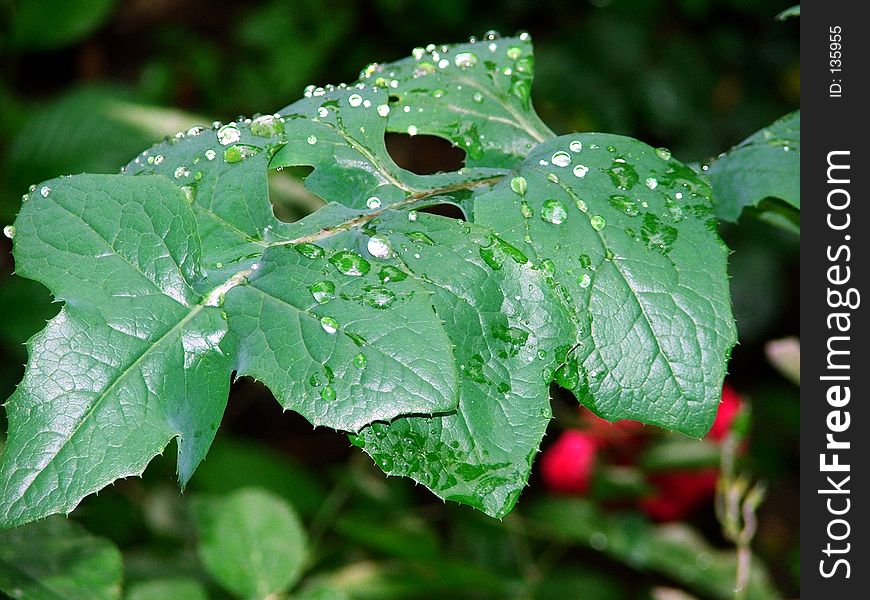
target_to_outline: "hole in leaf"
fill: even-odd
[[[388,103],[393,104],[398,103],[401,99],[398,95],[392,94],[388,96]]]
[[[270,170],[268,175],[269,195],[275,216],[281,221],[290,223],[296,221],[320,208],[325,203],[322,199],[305,188],[303,184],[304,179],[313,171],[313,167],[307,166],[294,166],[285,168],[280,171]]]
[[[454,147],[450,142],[438,137],[427,135],[419,135],[411,136],[407,134],[387,133],[385,139],[387,151],[398,166],[419,175],[427,175],[443,172],[456,171],[464,167],[465,152],[459,148]]]
[[[445,203],[432,206],[421,210],[420,212],[424,212],[438,215],[448,217],[459,220],[466,221],[466,217],[462,210],[457,206],[453,204],[447,204]]]

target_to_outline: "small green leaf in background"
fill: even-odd
[[[800,16],[800,5],[796,5],[784,10],[776,16],[776,19],[782,21]]]
[[[737,221],[745,207],[757,207],[765,199],[775,199],[784,202],[789,213],[795,213],[799,223],[800,199],[800,111],[796,111],[783,117],[767,127],[755,133],[717,159],[707,171],[713,190],[715,214],[722,220]]]
[[[243,487],[252,486],[262,488],[284,498],[291,503],[298,513],[304,517],[312,515],[321,507],[326,495],[321,480],[285,454],[277,452],[268,446],[226,436],[218,438],[210,450],[206,461],[201,464],[190,484],[189,490],[214,494],[228,493]]]
[[[255,488],[243,489],[226,496],[200,496],[192,502],[199,538],[199,554],[206,569],[222,587],[242,598],[259,600],[276,593],[285,592],[297,582],[307,559],[307,537],[295,512],[287,502],[268,492]]]
[[[18,600],[111,600],[121,597],[122,561],[120,552],[108,541],[91,535],[77,524],[61,517],[53,517],[40,522],[10,530],[0,530],[0,591]]]
[[[192,579],[179,578],[141,582],[130,585],[124,600],[208,600],[207,592],[201,583]]]
[[[342,591],[326,585],[319,585],[299,592],[289,597],[289,600],[350,600],[350,597]]]
[[[680,583],[687,590],[705,597],[727,600],[733,600],[737,564],[736,553],[732,550],[720,550],[710,545],[697,531],[682,523],[655,526],[634,513],[606,513],[588,500],[560,499],[548,499],[534,503],[526,514],[532,517],[526,526],[549,541],[581,545],[602,553],[635,569],[660,574]],[[779,597],[759,561],[753,561],[753,568],[745,596],[746,600],[773,600]]]
[[[11,36],[12,46],[19,50],[50,50],[82,39],[106,22],[114,10],[117,0],[22,0],[14,4]]]

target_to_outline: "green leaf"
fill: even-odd
[[[459,407],[455,413],[439,417],[401,418],[389,424],[374,424],[354,439],[386,473],[411,477],[445,499],[467,503],[493,516],[503,516],[512,508],[525,484],[551,414],[548,384],[559,359],[556,350],[572,326],[541,271],[535,270],[526,256],[484,228],[422,214],[414,224],[400,218],[385,219],[386,234],[397,256],[415,277],[428,281],[436,288],[433,299],[436,312],[443,317],[459,363]],[[408,244],[405,240],[424,224],[431,244]]]
[[[456,370],[451,343],[433,307],[427,283],[403,274],[401,259],[372,257],[371,240],[380,241],[375,227],[365,234],[355,229],[322,238],[329,251],[310,242],[272,247],[263,254],[258,269],[250,274],[247,285],[235,287],[226,296],[225,308],[232,316],[231,331],[238,339],[238,373],[264,381],[285,408],[295,410],[314,423],[354,432],[374,420],[389,420],[401,414],[446,412],[455,408]],[[402,385],[402,394],[395,394],[397,386]],[[321,213],[311,216],[316,223]]]
[[[673,429],[698,438],[709,429],[716,414],[728,355],[736,340],[726,276],[727,249],[718,237],[711,212],[708,186],[688,167],[670,158],[670,153],[618,135],[582,134],[561,137],[537,146],[514,176],[475,198],[473,217],[519,248],[551,276],[575,326],[566,334],[555,381],[575,394],[579,401],[607,420],[633,419]]]
[[[198,284],[201,289],[213,287],[253,262],[267,248],[269,240],[287,227],[275,218],[268,200],[266,171],[272,153],[280,146],[282,137],[279,131],[230,123],[216,131],[196,126],[146,150],[121,169],[123,174],[139,178],[144,174],[165,176],[183,190],[196,217],[197,229],[202,245],[202,274],[205,279]]]
[[[293,125],[293,135],[286,138],[287,143],[275,154],[270,166],[274,168],[303,165],[314,166],[314,171],[304,179],[306,187],[328,202],[337,202],[353,208],[365,210],[427,196],[443,195],[442,201],[462,201],[455,193],[466,191],[468,182],[485,181],[504,174],[503,170],[476,168],[432,175],[418,175],[397,166],[387,152],[383,136],[389,122],[399,115],[389,107],[389,97],[394,93],[392,87],[344,87],[311,91],[310,95],[280,111]]]
[[[0,526],[10,526],[74,507],[81,498],[120,477],[135,475],[173,438],[179,438],[179,478],[184,485],[209,448],[225,405],[230,373],[262,380],[285,408],[297,410],[312,423],[346,431],[389,473],[412,477],[442,496],[502,517],[512,508],[525,482],[550,416],[548,386],[554,380],[606,418],[635,418],[699,436],[712,422],[727,357],[734,340],[725,272],[725,249],[716,236],[707,187],[691,169],[632,139],[596,134],[554,139],[533,115],[526,92],[531,80],[531,46],[520,40],[489,40],[435,52],[452,58],[432,72],[417,58],[384,69],[373,83],[313,89],[281,113],[188,129],[141,153],[115,176],[77,176],[37,185],[15,223],[15,255],[20,275],[43,282],[65,308],[30,344],[30,360],[24,380],[9,402],[10,437],[0,468]],[[417,127],[461,144],[472,125],[483,149],[457,172],[420,176],[398,167],[385,150],[384,133],[405,123],[415,106],[428,123]],[[267,170],[306,165],[313,167],[304,184],[329,203],[296,223],[279,222],[268,199]],[[444,203],[459,205],[473,223],[415,212]],[[444,124],[461,116],[461,136]],[[465,86],[487,96],[478,103]]]
[[[122,558],[120,552],[108,541],[91,535],[78,525],[59,517],[55,517],[41,522],[6,531],[0,530],[0,590],[11,597],[29,600],[105,600],[120,598],[122,572]]]
[[[201,583],[193,579],[179,578],[165,579],[137,583],[130,586],[125,598],[129,600],[169,600],[173,599],[194,600],[208,600],[207,592]]]
[[[554,135],[532,109],[531,91],[534,68],[534,57],[530,36],[524,33],[517,37],[501,38],[489,33],[483,39],[463,44],[430,46],[415,49],[411,57],[386,64],[373,63],[362,71],[360,81],[385,86],[389,91],[389,116],[386,130],[399,133],[436,135],[448,140],[467,153],[466,166],[509,167],[519,163],[535,145]]]
[[[218,346],[227,329],[219,309],[199,303],[191,285],[198,275],[199,247],[193,214],[182,192],[163,178],[85,175],[46,182],[24,204],[16,222],[15,253],[18,274],[44,283],[66,306],[28,345],[30,358],[24,379],[6,406],[11,430],[0,468],[0,525],[13,526],[54,513],[71,511],[82,498],[121,477],[140,475],[151,458],[161,452],[172,438],[178,437],[179,479],[183,485],[206,453],[222,416],[229,385],[230,363]]]
[[[766,199],[778,199],[797,211],[798,219],[800,207],[800,111],[796,111],[783,117],[767,127],[757,132],[730,150],[712,164],[707,171],[713,190],[715,213],[721,219],[735,222],[746,207],[757,207]]]
[[[242,598],[260,599],[287,591],[299,578],[307,557],[307,539],[301,524],[292,507],[281,499],[260,489],[248,488],[224,497],[200,497],[193,504],[199,538],[199,555],[206,569],[223,587]]]

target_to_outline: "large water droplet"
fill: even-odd
[[[320,395],[323,400],[330,402],[336,400],[336,393],[334,389],[331,385],[326,385],[321,391]]]
[[[250,127],[251,133],[256,136],[263,137],[270,137],[284,133],[284,125],[281,119],[273,115],[264,115],[252,120]]]
[[[45,198],[48,197],[51,191],[51,188],[47,186],[44,186],[40,188],[39,192],[41,196]]]
[[[225,145],[234,144],[239,141],[241,137],[241,133],[238,127],[234,124],[230,123],[219,128],[217,132],[217,139],[221,145]]]
[[[572,152],[576,153],[581,151],[583,146],[581,141],[578,140],[570,141],[569,148]]]
[[[348,102],[351,107],[357,107],[361,105],[363,101],[362,97],[358,94],[353,94],[348,97]]]
[[[554,277],[556,273],[556,269],[554,261],[550,259],[544,259],[539,266],[549,277]]]
[[[366,206],[370,209],[376,209],[380,208],[381,204],[381,199],[375,196],[371,196],[366,201]]]
[[[518,176],[511,179],[510,186],[512,190],[516,193],[520,195],[524,195],[527,190],[527,181],[523,176]]]
[[[522,49],[517,46],[510,46],[506,52],[507,58],[514,61],[520,57],[522,53]]]
[[[435,245],[435,241],[429,236],[426,233],[418,231],[414,231],[403,234],[414,242],[421,243],[427,245]]]
[[[361,256],[351,251],[344,250],[336,253],[328,259],[336,268],[341,274],[352,276],[361,276],[367,274],[370,269],[370,263]]]
[[[475,53],[469,52],[459,52],[455,57],[454,62],[456,66],[462,69],[468,69],[472,68],[478,63],[478,59]]]
[[[657,180],[652,177],[650,177],[645,180],[645,186],[652,190],[656,188],[658,184]]]
[[[336,285],[331,281],[327,280],[323,280],[315,283],[308,287],[316,302],[321,304],[325,303],[333,299],[335,296]]]
[[[294,245],[295,250],[307,258],[312,259],[316,259],[322,257],[325,253],[323,248],[315,244],[309,243],[302,243]]]
[[[371,307],[379,309],[386,309],[390,307],[396,299],[396,295],[390,290],[384,287],[378,286],[364,287],[363,301]]]
[[[205,156],[207,160],[211,161],[215,159],[217,154],[215,150],[213,149],[209,149],[205,151]]]
[[[628,190],[633,188],[638,181],[638,175],[635,169],[630,165],[619,159],[616,159],[607,171],[613,184],[620,189]]]
[[[13,239],[16,233],[16,228],[12,225],[8,225],[4,227],[3,232],[4,236],[11,240],[12,239]]]
[[[522,216],[527,219],[531,218],[533,215],[533,210],[527,201],[523,200],[521,203],[520,210]]]
[[[365,369],[367,366],[367,357],[362,353],[358,353],[353,359],[353,363],[356,368],[361,369]]]
[[[669,149],[661,147],[655,150],[657,156],[663,160],[670,160],[672,155]]]
[[[387,117],[390,111],[390,107],[386,104],[382,104],[377,107],[377,113],[382,117]]]
[[[378,274],[379,279],[383,283],[404,281],[407,277],[407,273],[391,265],[387,265],[382,268]]]
[[[174,177],[177,179],[185,178],[190,176],[190,170],[184,166],[180,166],[174,170]]]
[[[312,134],[308,136],[306,142],[310,145],[315,145],[318,141],[316,136]]]
[[[581,288],[586,288],[590,285],[591,281],[591,278],[589,274],[583,274],[581,278],[579,279],[578,283]]]
[[[638,210],[636,202],[627,196],[623,195],[611,195],[609,198],[610,205],[629,216],[637,216],[639,211]]]
[[[595,231],[601,231],[605,227],[606,223],[605,218],[599,215],[595,215],[590,218],[590,223]]]
[[[559,151],[554,153],[551,159],[552,164],[559,167],[566,167],[570,164],[571,160],[571,155],[564,151]]]
[[[225,162],[230,163],[237,163],[249,157],[254,155],[258,152],[258,148],[246,145],[234,145],[225,149],[223,156]]]
[[[320,320],[321,325],[324,331],[330,334],[335,334],[338,330],[340,326],[338,322],[334,318],[327,316],[323,316]]]
[[[589,170],[587,166],[579,164],[574,167],[572,172],[576,177],[581,178],[585,177]]]
[[[377,258],[384,259],[390,256],[392,249],[390,241],[386,237],[379,235],[375,235],[368,239],[367,248],[368,252],[373,256]]]
[[[555,380],[557,384],[566,389],[575,389],[579,383],[579,370],[575,362],[571,361],[560,366],[555,373]]]
[[[567,211],[564,205],[560,200],[544,200],[541,211],[541,219],[546,222],[558,225],[564,222],[568,216]]]
[[[655,215],[651,213],[647,213],[644,217],[644,221],[641,230],[641,238],[648,249],[655,250],[663,254],[669,253],[673,244],[677,238],[678,232],[676,229],[665,224]]]

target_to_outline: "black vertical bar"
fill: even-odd
[[[805,3],[801,6],[802,138],[801,179],[802,194],[801,271],[801,597],[807,600],[819,598],[856,599],[870,595],[870,535],[867,528],[869,475],[867,471],[870,433],[868,382],[870,378],[870,349],[862,295],[866,291],[867,233],[870,228],[870,199],[867,122],[870,105],[868,78],[870,34],[865,18],[867,4],[859,1],[831,0]]]

